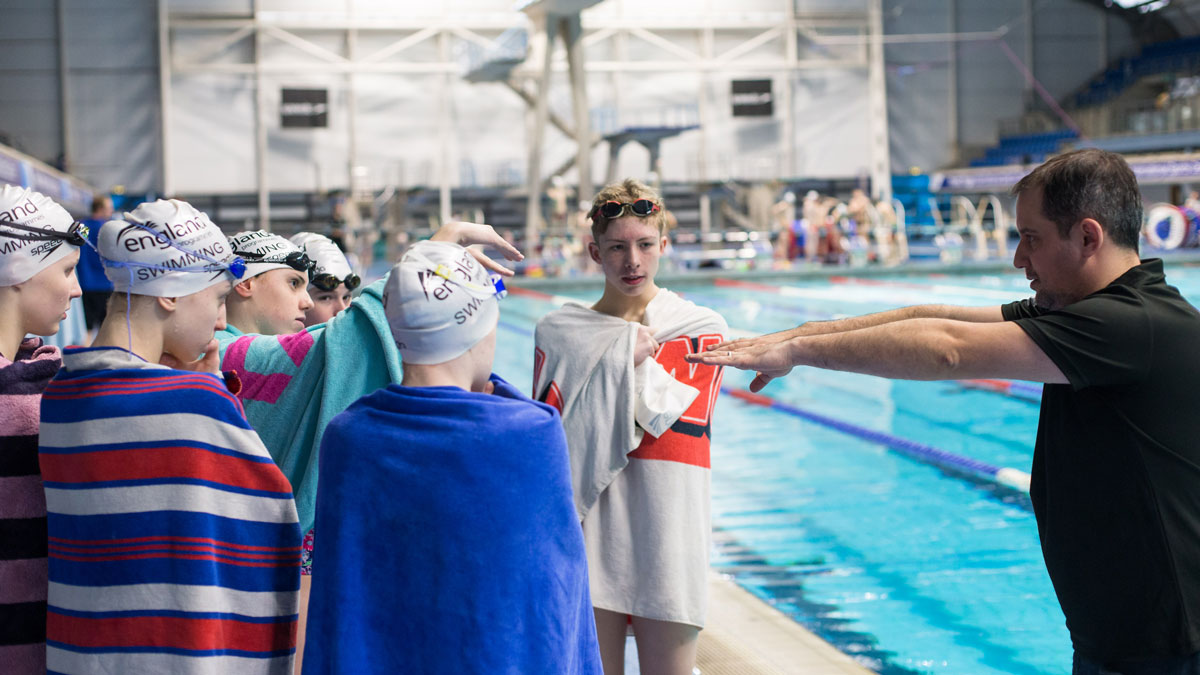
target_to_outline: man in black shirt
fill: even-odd
[[[1030,279],[1035,298],[998,307],[918,306],[836,321],[805,324],[789,331],[719,345],[689,360],[759,371],[750,389],[757,391],[798,364],[903,379],[1011,378],[1045,383],[1033,462],[1031,496],[1048,570],[1065,615],[1075,650],[1075,675],[1200,675],[1200,415],[1190,410],[1200,387],[1200,314],[1165,282],[1161,260],[1139,260],[1138,240],[1142,222],[1141,198],[1134,175],[1120,155],[1091,149],[1053,157],[1016,184],[1018,229],[1021,237],[1013,262]]]

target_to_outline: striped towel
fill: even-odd
[[[245,419],[239,403],[216,376],[168,369],[114,348],[68,348],[61,370],[43,395],[40,458],[48,509],[49,571],[47,642],[49,673],[291,674],[295,648],[300,533],[290,487]]]
[[[46,545],[46,509],[37,456],[39,407],[42,392],[59,367],[62,357],[57,347],[43,346],[39,338],[22,342],[14,362],[0,356],[0,664],[8,675],[29,675],[45,673],[45,609],[47,574]]]

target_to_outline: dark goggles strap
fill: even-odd
[[[72,243],[81,238],[76,229],[65,232],[61,232],[32,227],[5,220],[0,220],[0,226],[22,231],[29,234],[19,234],[0,231],[0,236],[26,241],[64,241]]]

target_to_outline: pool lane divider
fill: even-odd
[[[934,466],[947,472],[1022,493],[1028,494],[1030,475],[1015,468],[1000,467],[962,456],[921,443],[864,427],[782,402],[765,395],[753,393],[744,389],[722,386],[722,392],[743,402],[764,407],[812,422],[851,436],[877,444],[917,461]],[[575,299],[528,289],[509,287],[510,294],[562,305]],[[730,328],[731,335],[740,337],[752,335],[748,332]],[[529,331],[505,324],[508,329],[528,334]],[[735,281],[739,285],[757,286],[754,282]]]
[[[923,463],[932,465],[952,473],[965,475],[978,480],[1025,493],[1029,493],[1030,475],[1017,469],[996,466],[927,445],[824,415],[776,400],[771,397],[732,387],[722,386],[722,392],[746,403],[764,407],[812,422],[871,443],[882,445],[900,454]]]
[[[1042,393],[1042,387],[1036,384],[1025,382],[997,379],[972,379],[958,381],[959,385],[964,388],[993,392],[1010,397],[1040,404]]]

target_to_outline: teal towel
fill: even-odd
[[[302,531],[308,532],[314,525],[319,451],[324,431],[331,419],[362,397],[402,379],[400,357],[385,316],[382,301],[385,278],[366,287],[344,312],[325,324],[316,325],[294,335],[278,336],[245,335],[232,326],[216,334],[221,350],[222,369],[237,371],[242,381],[241,398],[250,423],[292,485]]]

